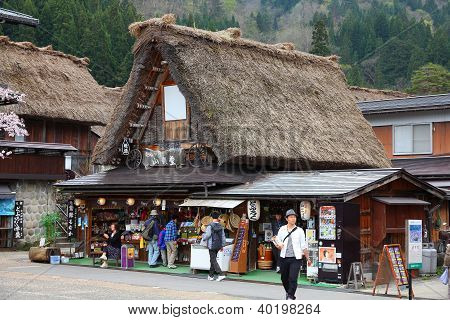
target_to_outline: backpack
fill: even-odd
[[[152,221],[147,225],[142,233],[142,238],[147,241],[151,240],[153,237],[153,233],[154,229],[153,227],[155,223],[155,221],[153,218]]]
[[[214,250],[218,250],[222,249],[223,245],[222,240],[222,235],[223,229],[222,227],[218,228],[213,228],[211,224],[211,249]]]

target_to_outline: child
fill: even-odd
[[[164,226],[160,232],[158,237],[158,241],[157,244],[160,250],[161,256],[163,262],[163,266],[167,266],[167,250],[166,245],[164,239],[166,230]]]

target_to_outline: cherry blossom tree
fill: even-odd
[[[7,135],[11,137],[18,136],[27,136],[28,134],[23,119],[19,118],[14,112],[0,112],[0,132],[4,131]],[[19,102],[23,102],[24,95],[11,90],[0,86],[0,105],[5,104],[10,104]],[[13,152],[4,150],[0,150],[0,159],[3,159],[9,156]]]

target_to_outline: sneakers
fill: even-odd
[[[219,281],[217,282],[221,281],[227,277],[223,275],[221,275],[217,277],[216,281]]]
[[[214,277],[212,277],[208,275],[207,280],[210,281],[214,281],[215,280]]]
[[[108,268],[108,264],[105,260],[100,267],[103,268]]]
[[[276,273],[280,273],[280,268],[278,265],[276,268]]]
[[[168,265],[167,267],[171,269],[175,269],[178,267],[175,265]]]
[[[101,257],[98,259],[105,261],[107,261],[108,260],[106,254],[107,253],[103,253]]]

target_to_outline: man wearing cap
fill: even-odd
[[[158,238],[160,230],[160,225],[159,216],[156,210],[151,210],[150,216],[148,220],[144,223],[144,227],[149,229],[148,232],[148,243],[147,247],[148,255],[148,264],[151,269],[157,267],[157,260],[160,253],[158,245]]]
[[[307,248],[305,234],[302,228],[296,226],[297,215],[293,209],[289,209],[285,215],[287,225],[281,227],[277,235],[274,240],[275,245],[280,251],[280,258],[281,278],[286,294],[286,300],[296,300],[295,294],[297,289],[298,276],[302,262],[302,257],[305,256],[308,262],[308,265],[311,265]]]

